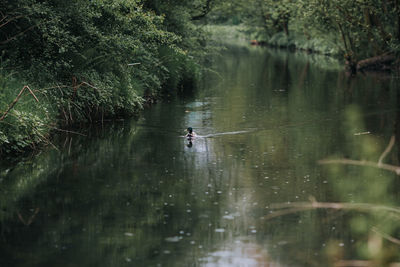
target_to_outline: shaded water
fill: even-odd
[[[316,161],[328,158],[378,161],[392,135],[399,136],[398,125],[400,115],[398,111],[397,80],[379,75],[348,77],[327,59],[258,48],[230,48],[214,65],[218,73],[209,73],[195,96],[157,105],[146,111],[138,121],[117,123],[103,128],[88,130],[88,136],[59,136],[58,151],[49,149],[26,162],[10,167],[4,163],[0,173],[0,266],[328,266],[332,265],[347,266],[387,265],[400,261],[400,247],[395,238],[400,238],[399,214],[394,211],[386,211],[380,206],[400,207],[400,177],[393,172],[371,167],[340,165],[319,165]],[[310,201],[326,202],[365,203],[371,205],[346,209],[313,209],[295,206]],[[383,161],[390,164],[400,165],[397,143]],[[199,136],[191,145],[182,136],[187,126],[192,126]],[[282,205],[288,205],[290,210],[278,213]]]

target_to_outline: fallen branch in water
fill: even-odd
[[[367,161],[363,160],[341,159],[331,159],[319,160],[318,163],[321,164],[341,164],[348,165],[365,166],[377,168],[386,170],[394,172],[398,175],[400,175],[400,166],[382,163],[383,159],[389,154],[393,147],[395,143],[395,138],[393,135],[388,145],[384,151],[381,155],[378,161],[378,162]]]
[[[379,69],[377,70],[384,68],[384,66],[389,66],[396,60],[396,56],[393,54],[382,54],[384,55],[377,56],[359,61],[357,64],[357,70],[359,71],[371,69],[369,70]]]
[[[5,111],[0,119],[0,121],[4,120],[4,119],[10,110],[12,109],[22,96],[26,89],[27,89],[32,96],[33,96],[37,103],[38,102],[39,102],[38,98],[35,95],[31,89],[30,89],[28,85],[24,86],[12,103],[11,103],[6,111]]]

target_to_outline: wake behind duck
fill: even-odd
[[[210,138],[227,135],[232,135],[243,134],[255,131],[253,130],[249,130],[235,131],[216,133],[204,135],[199,135],[194,132],[192,127],[188,127],[187,130],[187,134],[183,137],[185,137],[189,140],[191,140],[195,138]]]

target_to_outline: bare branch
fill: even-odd
[[[55,127],[51,127],[52,129],[58,131],[62,132],[75,134],[77,135],[84,136],[86,137],[87,135],[74,131],[67,130],[61,129]]]
[[[30,88],[31,87],[27,86],[26,87],[29,91],[32,96],[33,96],[37,103],[38,102],[40,101],[38,99]]]
[[[327,159],[325,160],[319,160],[318,163],[321,164],[339,164],[348,165],[365,166],[377,168],[386,170],[394,172],[398,175],[400,175],[400,166],[391,165],[389,164],[385,164],[381,163],[381,164],[369,161],[362,160],[340,159],[333,159],[329,160]]]
[[[16,16],[8,20],[7,20],[2,24],[0,24],[0,28],[4,26],[13,21],[23,17],[22,15],[18,15],[20,16]],[[1,22],[8,17],[6,16],[4,17],[0,20],[0,22]]]
[[[371,261],[355,260],[342,260],[337,262],[333,265],[336,267],[368,267],[373,266]]]
[[[364,166],[377,168],[386,170],[394,172],[398,175],[400,176],[400,166],[382,163],[384,159],[392,149],[395,143],[395,136],[392,136],[387,147],[381,155],[377,163],[370,161],[361,160],[343,159],[329,159],[319,160],[318,163],[321,164],[338,164],[349,165]]]
[[[5,15],[1,14],[2,16],[1,20],[0,18],[0,23],[4,21],[8,16],[9,15]]]
[[[385,150],[380,157],[378,163],[378,165],[382,165],[382,162],[383,160],[392,149],[395,143],[395,136],[393,135],[390,140],[388,145]]]
[[[269,220],[270,219],[283,216],[286,215],[300,212],[308,210],[312,210],[314,208],[310,207],[307,207],[303,208],[297,208],[285,209],[273,212],[265,216],[261,217],[261,219]]]
[[[18,217],[22,223],[26,226],[29,226],[33,221],[38,213],[39,213],[40,209],[38,208],[36,208],[33,215],[28,219],[28,221],[25,220],[19,212],[17,213]]]
[[[0,119],[0,121],[4,120],[4,119],[10,110],[12,109],[22,96],[26,88],[27,89],[28,89],[30,93],[38,103],[39,101],[33,92],[29,87],[30,86],[24,86],[19,93],[12,103],[10,105],[6,111],[5,111]]]
[[[400,240],[394,237],[380,231],[375,227],[373,227],[372,230],[374,232],[381,236],[385,239],[395,244],[400,245]]]
[[[2,42],[0,42],[0,44],[2,44],[3,45],[8,43],[12,41],[25,33],[30,30],[34,28],[35,27],[37,26],[35,25],[33,26],[32,26],[21,32],[13,36]]]
[[[276,209],[277,211],[264,216],[261,219],[267,220],[273,218],[304,211],[316,209],[323,209],[346,210],[354,210],[362,212],[369,212],[373,211],[388,212],[396,216],[397,219],[400,218],[400,208],[366,203],[341,203],[331,202],[333,203],[325,202],[321,202],[313,201],[311,202],[283,203],[275,204],[271,204],[270,207],[272,209]]]
[[[299,208],[308,208],[317,209],[324,208],[322,209],[355,210],[366,211],[377,210],[395,213],[400,215],[400,208],[381,205],[378,205],[366,203],[351,203],[329,202],[320,202],[315,201],[311,202],[307,202],[287,203],[273,204],[269,206],[274,209]]]
[[[86,82],[82,82],[81,84],[76,87],[79,87],[83,85],[86,85],[94,89],[99,91],[100,89]]]

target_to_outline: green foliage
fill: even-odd
[[[400,2],[396,0],[385,1],[369,0],[360,0],[356,1],[348,0],[302,0],[298,1],[290,0],[254,0],[250,1],[236,0],[234,1],[224,1],[220,3],[211,16],[213,23],[221,23],[218,17],[231,18],[240,14],[241,22],[251,27],[262,26],[267,34],[273,39],[260,40],[279,46],[295,46],[302,49],[322,52],[326,54],[341,54],[351,61],[357,61],[362,59],[387,53],[400,53]],[[225,19],[221,22],[228,23],[229,19]]]
[[[218,1],[209,16],[208,21],[217,24],[222,24],[237,25],[244,22],[245,20],[249,19],[250,9],[249,11],[249,6],[248,2],[244,1]]]
[[[341,42],[341,47],[344,52],[356,59],[359,59],[388,52],[395,52],[393,49],[395,44],[399,42],[398,29],[399,25],[397,21],[400,15],[397,1],[377,1],[373,0],[355,1],[343,0],[327,1],[313,0],[311,1],[300,1],[298,11],[296,16],[300,18],[303,25],[310,25],[310,28],[320,33],[335,33],[337,40]]]
[[[78,0],[66,1],[16,0],[7,0],[0,3],[1,15],[0,46],[3,52],[3,57],[8,63],[7,68],[18,71],[21,78],[36,88],[46,88],[39,91],[49,105],[49,109],[55,114],[52,118],[53,123],[57,117],[59,124],[68,125],[134,114],[143,107],[145,99],[158,97],[164,88],[169,94],[183,84],[192,86],[193,80],[199,72],[198,64],[205,54],[204,49],[205,44],[204,33],[196,28],[191,19],[207,1],[172,1],[142,0],[94,0],[90,1]],[[2,101],[1,110],[5,110],[6,106],[14,99],[9,97]],[[15,88],[7,86],[1,87],[15,97]],[[4,143],[9,140],[8,135],[3,130],[0,135]],[[24,121],[14,121],[21,126]],[[32,116],[38,115],[33,111]]]
[[[293,33],[289,36],[282,32],[278,32],[271,37],[268,41],[269,45],[285,48],[294,48],[307,51],[311,51],[326,55],[332,55],[334,56],[339,55],[340,52],[337,46],[328,38],[320,38],[316,37],[311,39],[307,39],[304,35],[297,33]]]

